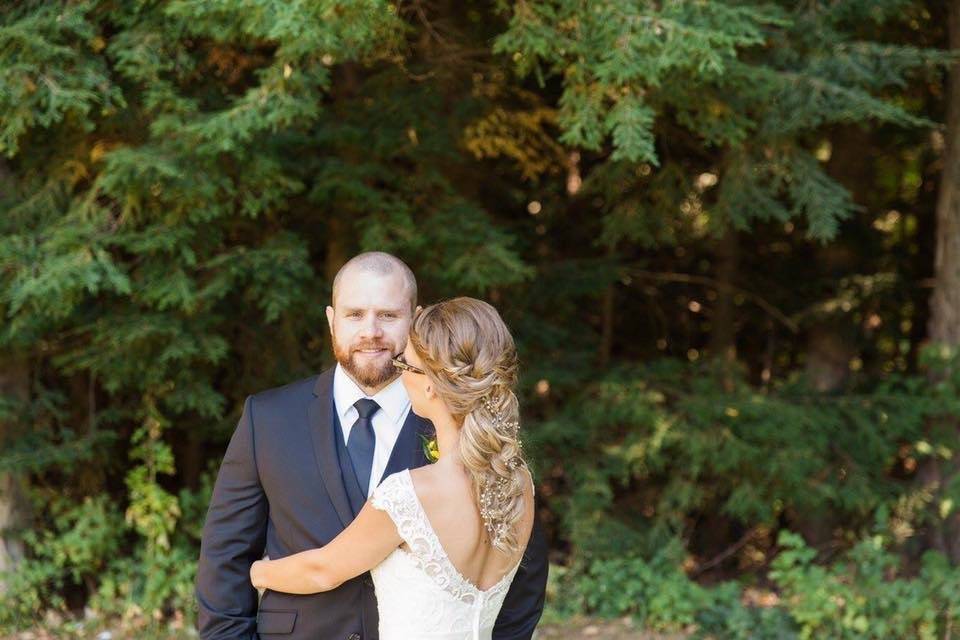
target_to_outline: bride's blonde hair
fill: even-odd
[[[456,420],[462,424],[459,455],[472,480],[474,495],[493,546],[510,554],[520,549],[519,526],[523,513],[523,490],[528,479],[518,434],[519,420],[518,401],[514,391],[518,375],[518,361],[513,339],[496,309],[485,302],[467,297],[459,297],[425,307],[413,320],[409,339],[414,350],[423,362],[425,371]]]

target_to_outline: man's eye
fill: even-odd
[[[352,312],[348,314],[348,317],[354,318],[358,318],[362,317],[362,314],[358,312]]]
[[[383,318],[384,317],[390,319],[394,319],[398,316],[396,314],[388,313],[386,314],[381,314]]]

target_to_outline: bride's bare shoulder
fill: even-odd
[[[437,488],[443,484],[438,476],[437,469],[433,464],[422,467],[409,470],[411,479],[421,502],[426,503],[431,502],[437,492]]]
[[[467,473],[456,467],[446,467],[436,464],[424,466],[410,471],[411,479],[422,504],[429,508],[434,505],[445,505],[445,510],[451,512],[449,505],[469,505],[472,492],[471,480]]]
[[[470,479],[467,474],[435,465],[427,465],[409,471],[413,483],[422,502],[427,503],[437,500],[447,500],[452,497],[471,493]],[[529,469],[523,467],[526,479],[522,493],[527,514],[532,522],[532,513],[534,506],[534,480]]]
[[[457,474],[450,469],[446,469],[436,465],[425,465],[425,466],[413,469],[410,469],[410,476],[418,490],[418,494],[429,496],[432,494],[442,493],[455,487],[459,478]]]
[[[436,469],[435,465],[426,465],[421,467],[409,469],[409,473],[412,479],[416,482],[421,482],[426,483],[432,481],[436,475]]]

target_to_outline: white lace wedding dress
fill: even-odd
[[[380,564],[371,570],[378,601],[380,640],[489,640],[497,617],[511,583],[519,567],[519,563],[497,583],[488,589],[482,591],[461,575],[448,558],[428,520],[414,489],[409,470],[404,470],[391,475],[378,486],[371,497],[372,505],[390,515],[409,550],[398,547]]]

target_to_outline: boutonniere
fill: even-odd
[[[429,462],[432,463],[436,462],[439,458],[439,450],[437,440],[435,435],[428,435],[420,433],[422,434],[418,434],[422,442],[422,448],[424,455]]]

